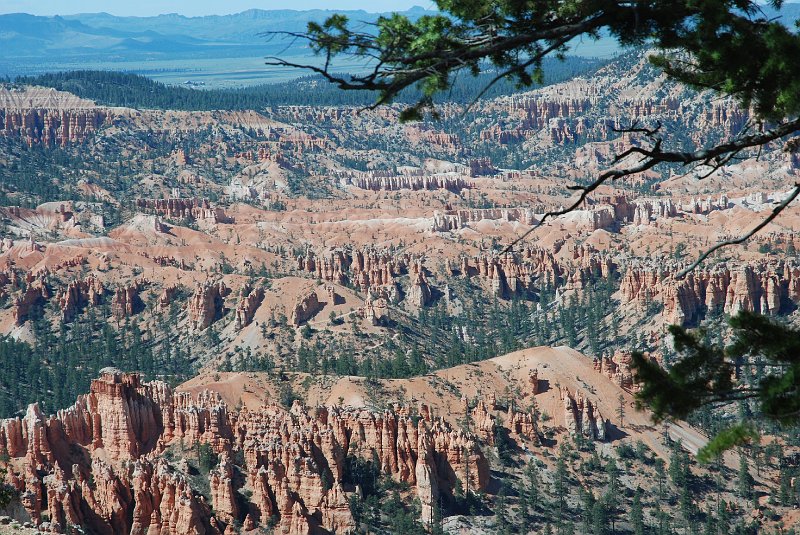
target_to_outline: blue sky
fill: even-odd
[[[431,9],[433,2],[429,0],[294,0],[290,2],[274,0],[178,0],[128,0],[120,1],[98,0],[0,0],[0,13],[12,13],[21,12],[39,15],[63,15],[79,13],[104,12],[122,16],[146,16],[167,13],[178,13],[188,16],[237,13],[251,8],[268,9],[295,9],[299,10],[312,9],[361,9],[376,12],[407,9],[416,5]]]

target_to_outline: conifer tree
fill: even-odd
[[[540,494],[538,469],[535,460],[531,459],[527,464],[525,468],[522,498],[523,516],[527,522],[532,522],[536,516],[540,503],[541,496]]]
[[[740,497],[746,500],[752,499],[753,493],[753,486],[754,482],[749,470],[749,465],[746,456],[740,452],[739,459],[738,484],[737,489]]]
[[[649,406],[656,421],[672,418],[684,419],[709,405],[732,404],[748,399],[756,403],[758,416],[778,424],[791,425],[800,422],[800,330],[771,320],[763,316],[743,311],[729,320],[733,333],[733,343],[725,348],[707,342],[703,332],[690,332],[681,327],[673,326],[669,329],[674,339],[676,351],[683,356],[667,370],[636,351],[632,357],[632,365],[641,388],[637,395],[639,406]],[[734,446],[744,445],[758,441],[758,430],[750,421],[740,421],[717,433],[698,455],[700,461],[707,462]],[[755,383],[743,376],[737,378],[735,370],[748,364],[758,365],[763,374]]]
[[[629,519],[633,530],[634,535],[644,535],[645,531],[644,514],[642,502],[642,496],[643,492],[641,488],[637,487],[635,491],[629,515]]]

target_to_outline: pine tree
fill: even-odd
[[[568,478],[566,463],[566,448],[562,444],[556,464],[556,469],[554,477],[554,488],[557,501],[557,513],[556,524],[558,533],[561,534],[564,527],[564,520],[567,510],[566,496],[568,491],[567,487],[568,483],[567,476]]]
[[[734,340],[728,348],[711,343],[702,331],[692,332],[677,326],[670,327],[676,351],[682,356],[667,370],[637,351],[632,354],[632,366],[641,387],[637,395],[637,403],[648,405],[656,422],[668,417],[684,419],[712,405],[738,403],[742,400],[749,400],[755,407],[746,406],[776,424],[791,425],[800,422],[800,397],[798,391],[797,355],[800,351],[800,330],[753,313],[743,311],[729,320]],[[719,431],[698,454],[698,460],[706,463],[730,448],[756,442],[759,432],[750,421],[741,421]],[[756,378],[740,377],[735,373],[736,369],[752,367],[762,376]]]
[[[753,495],[753,486],[754,482],[749,470],[749,465],[746,456],[740,452],[739,459],[738,484],[737,488],[739,496],[743,499],[748,500],[752,499]]]
[[[510,535],[515,531],[508,515],[508,505],[507,494],[505,484],[501,484],[501,485],[497,495],[495,506],[495,517],[496,533],[499,535]]]
[[[582,491],[583,496],[582,505],[583,510],[581,516],[582,520],[583,532],[588,533],[592,532],[593,520],[593,514],[596,501],[595,497],[592,491],[588,489]]]
[[[666,477],[664,469],[664,462],[661,458],[657,458],[655,463],[655,467],[657,483],[657,500],[659,503],[664,501],[665,497],[665,489]]]
[[[538,468],[537,468],[535,460],[531,459],[527,464],[525,469],[522,498],[522,504],[523,516],[527,522],[531,522],[535,519],[539,505],[540,497]]]
[[[594,502],[591,514],[592,516],[592,532],[595,535],[606,535],[609,531],[609,527],[608,525],[609,521],[608,508],[605,500],[600,499]]]
[[[605,469],[608,479],[608,486],[607,491],[603,498],[604,506],[606,510],[606,519],[611,521],[612,531],[615,531],[615,525],[620,499],[620,484],[619,482],[620,472],[613,457],[607,462]]]
[[[630,521],[634,535],[645,535],[645,530],[644,515],[642,501],[642,496],[643,492],[641,488],[637,486],[633,499],[630,511]]]

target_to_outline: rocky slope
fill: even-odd
[[[215,391],[201,391],[197,396],[174,391],[162,382],[142,383],[138,375],[107,369],[92,383],[91,392],[79,398],[75,405],[47,418],[34,403],[23,418],[4,420],[0,425],[0,454],[9,460],[8,482],[19,491],[20,500],[31,520],[46,531],[59,532],[74,524],[99,533],[219,533],[236,521],[252,528],[278,520],[283,533],[346,532],[354,528],[346,494],[354,490],[345,483],[345,456],[378,457],[383,472],[411,485],[423,506],[423,518],[429,521],[439,492],[451,493],[456,480],[471,474],[461,485],[478,490],[485,489],[489,479],[488,466],[475,438],[452,429],[447,423],[421,408],[422,419],[410,419],[408,410],[401,407],[383,412],[337,407],[307,409],[297,401],[289,410],[270,402],[254,410],[230,408]],[[208,444],[219,456],[219,464],[209,472],[210,502],[191,488],[187,473],[164,459],[165,451],[180,444]],[[231,455],[241,455],[244,461],[235,478]],[[244,486],[250,491],[248,500],[237,491]]]
[[[488,458],[505,432],[520,449],[540,455],[576,438],[614,442],[631,434],[665,458],[669,453],[646,413],[628,412],[623,434],[620,421],[609,419],[621,402],[632,403],[630,375],[625,354],[594,362],[567,348],[536,348],[407,380],[372,380],[356,377],[338,378],[300,374],[283,377],[252,373],[204,374],[174,389],[159,381],[143,383],[139,375],[106,368],[73,406],[46,417],[35,403],[20,417],[0,421],[0,455],[7,470],[7,482],[19,492],[18,522],[30,521],[44,531],[62,533],[72,524],[100,533],[223,533],[235,525],[247,531],[273,525],[283,533],[351,533],[356,528],[350,502],[360,491],[353,472],[353,458],[374,462],[384,476],[407,485],[409,497],[419,500],[422,523],[432,522],[437,504],[451,500],[456,488],[490,493],[493,479]],[[287,384],[302,396],[288,408],[275,403],[275,398]],[[702,436],[686,424],[676,424],[673,430],[702,441]]]
[[[96,107],[93,102],[77,98],[71,94],[57,91],[53,89],[35,88],[24,91],[18,91],[0,87],[0,136],[18,138],[29,146],[40,144],[47,146],[63,146],[82,143],[93,136],[100,128],[113,120],[113,114],[111,110]]]

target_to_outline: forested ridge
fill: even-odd
[[[306,76],[287,82],[259,85],[236,89],[199,89],[167,85],[137,74],[108,71],[80,70],[60,72],[28,77],[18,77],[13,83],[49,87],[93,100],[102,105],[138,108],[200,111],[221,109],[228,110],[257,110],[275,106],[291,105],[326,106],[367,106],[375,101],[375,93],[370,91],[342,91],[317,76]],[[561,82],[582,74],[590,73],[605,62],[601,60],[567,56],[564,60],[551,59],[544,66],[544,85]],[[437,98],[442,102],[470,103],[496,74],[493,70],[486,70],[476,77],[461,76],[456,78],[451,89]],[[501,80],[486,91],[480,98],[491,98],[520,91],[514,82]],[[419,91],[409,88],[396,101],[403,103],[415,102],[419,97]]]
[[[136,321],[122,323],[119,329],[113,328],[103,316],[111,313],[106,306],[101,309],[99,315],[90,307],[80,321],[70,324],[61,321],[55,326],[43,316],[44,309],[37,310],[31,323],[36,340],[32,344],[9,337],[0,338],[0,406],[0,415],[9,417],[24,411],[27,404],[39,402],[46,413],[72,406],[77,396],[88,392],[91,379],[96,377],[100,369],[110,366],[139,371],[149,379],[162,379],[174,384],[189,378],[194,370],[188,350],[172,342],[175,310],[161,322],[162,330],[154,333],[143,330]],[[154,344],[154,338],[158,338],[158,344]]]

